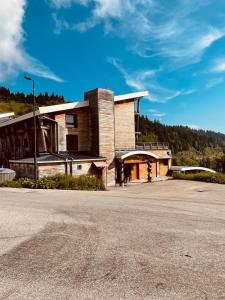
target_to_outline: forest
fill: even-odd
[[[225,134],[219,133],[212,131],[197,130],[184,126],[179,125],[175,126],[164,125],[157,121],[151,121],[145,116],[140,116],[138,123],[138,130],[140,134],[138,137],[138,141],[143,142],[153,142],[157,141],[162,142],[168,142],[173,154],[173,164],[176,165],[202,166],[214,169],[218,171],[225,172]],[[25,95],[24,93],[13,93],[8,89],[4,87],[0,87],[0,112],[5,112],[14,111],[15,115],[20,115],[31,111],[33,107],[33,101],[32,94]],[[66,103],[64,97],[54,94],[49,95],[48,93],[40,94],[36,96],[36,100],[37,106],[42,106]]]
[[[162,142],[168,142],[173,154],[173,164],[178,165],[199,166],[211,168],[221,172],[225,172],[225,134],[219,133],[212,131],[198,130],[192,129],[186,126],[171,126],[162,124],[158,121],[151,121],[145,116],[141,116],[139,119],[139,130],[140,134],[137,141],[144,142],[153,142],[157,141]]]

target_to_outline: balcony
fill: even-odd
[[[169,144],[165,142],[136,142],[136,150],[168,150],[169,148]]]

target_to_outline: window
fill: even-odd
[[[75,152],[78,151],[78,136],[76,135],[67,135],[66,137],[67,151]]]
[[[66,114],[66,127],[69,128],[77,128],[77,115],[70,114]]]

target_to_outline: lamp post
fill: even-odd
[[[33,104],[33,115],[34,133],[34,176],[35,182],[37,179],[37,140],[36,123],[36,109],[35,92],[35,86],[34,81],[31,77],[25,76],[24,75],[24,79],[27,80],[32,81],[32,86]]]

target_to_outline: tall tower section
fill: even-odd
[[[90,127],[91,151],[93,155],[106,157],[107,159],[108,170],[107,171],[107,185],[115,184],[115,164],[114,160],[115,156],[115,131],[114,108],[114,94],[112,91],[100,88],[84,93],[84,99],[89,101]]]

